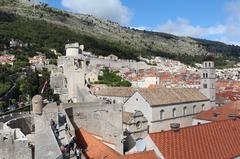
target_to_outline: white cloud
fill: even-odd
[[[222,25],[213,26],[209,27],[202,27],[198,25],[195,26],[190,24],[188,20],[183,18],[177,18],[177,20],[175,21],[169,20],[165,23],[158,26],[157,26],[156,30],[162,32],[171,33],[176,35],[185,36],[202,37],[210,35],[221,34],[223,34],[225,31],[225,27]]]
[[[229,19],[232,21],[236,21],[234,20],[240,21],[240,0],[231,0],[233,1],[228,1],[230,2],[226,3],[225,8],[226,12],[230,15]]]
[[[187,19],[181,18],[177,18],[177,20],[176,21],[170,20],[156,27],[155,31],[165,32],[177,35],[184,36],[189,36],[201,38],[205,38],[209,39],[218,40],[229,44],[240,45],[240,0],[230,0],[232,1],[229,1],[225,4],[225,8],[226,18],[222,24],[220,24],[213,26],[206,27],[202,27],[198,25],[192,25]]]
[[[121,3],[121,0],[62,0],[62,5],[70,10],[75,12],[93,15],[98,17],[108,19],[121,24],[124,25],[128,24],[131,18],[131,11],[125,6]]]

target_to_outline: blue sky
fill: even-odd
[[[51,6],[80,13],[91,14],[101,18],[105,18],[120,23],[121,25],[133,27],[140,29],[143,29],[157,31],[170,33],[182,36],[192,36],[194,37],[222,41],[231,44],[240,45],[240,0],[43,0]]]

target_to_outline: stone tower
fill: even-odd
[[[215,106],[216,96],[216,90],[215,86],[216,82],[216,78],[214,62],[211,60],[207,60],[203,62],[203,65],[200,72],[201,79],[201,83],[200,90],[202,94],[203,94],[210,99],[210,100]]]
[[[72,43],[70,44],[66,44],[65,46],[66,52],[66,56],[68,56],[77,57],[79,54],[79,43]]]
[[[41,115],[43,111],[43,99],[41,95],[35,95],[32,99],[32,110],[34,114]]]

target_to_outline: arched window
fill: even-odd
[[[172,112],[172,116],[173,118],[176,117],[176,108],[173,108]]]
[[[202,104],[202,112],[204,110],[205,104]]]
[[[203,73],[203,78],[205,78],[205,73]]]
[[[113,101],[113,104],[117,103],[116,102],[115,98]]]
[[[186,105],[183,109],[183,114],[184,116],[188,113],[187,112],[186,113],[187,109]]]
[[[196,105],[194,105],[193,108],[193,113],[196,113]]]
[[[205,63],[205,68],[207,68],[207,63]]]
[[[160,113],[160,120],[164,119],[164,110],[161,110]]]

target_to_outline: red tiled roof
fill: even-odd
[[[111,148],[104,144],[98,139],[86,131],[82,128],[80,128],[77,132],[76,130],[77,144],[78,146],[86,150],[85,152],[84,150],[84,155],[85,155],[87,159],[130,159],[157,159],[157,157],[154,151],[148,151],[137,153],[125,155],[122,155]]]
[[[148,89],[156,89],[157,85],[155,84],[150,84],[148,87]]]
[[[101,158],[110,159],[121,159],[121,154],[120,154],[114,150],[104,144],[99,140],[91,135],[91,134],[84,130],[85,129],[80,128],[79,131],[76,131],[77,143],[77,145],[81,147],[82,148],[86,149],[85,153],[83,154],[89,159],[103,159]]]
[[[195,117],[194,118],[202,120],[213,121],[218,121],[225,120],[229,119],[229,115],[232,114],[234,114],[240,116],[240,101],[235,101],[237,102],[233,102],[226,104],[223,106],[215,108],[205,111],[203,111]]]
[[[197,126],[193,126],[180,129],[178,132],[170,131],[161,132],[157,133],[151,133],[150,136],[163,155],[165,159],[228,159],[240,156],[240,120],[238,119],[236,120],[229,120],[214,122],[208,124],[204,124]]]
[[[157,159],[157,157],[154,151],[152,150],[150,151],[148,151],[131,154],[125,155],[124,154],[123,159]]]
[[[228,91],[224,92],[218,93],[215,95],[223,97],[232,101],[240,100],[240,92],[237,92]]]
[[[160,77],[158,74],[154,73],[147,73],[149,74],[144,74],[143,77]]]

